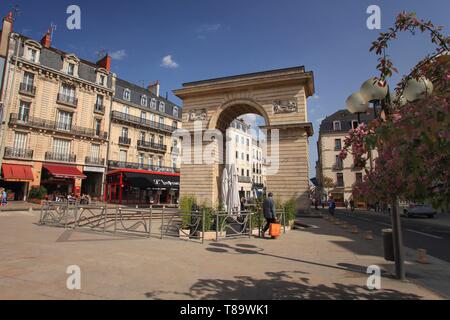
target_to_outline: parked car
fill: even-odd
[[[404,205],[400,204],[400,208],[402,209],[402,213],[407,217],[420,216],[425,216],[429,218],[434,218],[437,213],[437,212],[431,205],[420,203],[410,203],[406,205]]]

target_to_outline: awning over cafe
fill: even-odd
[[[50,164],[46,164],[42,167],[47,170],[50,175],[56,178],[65,179],[85,179],[87,178],[78,168],[71,166],[56,165]]]
[[[32,167],[30,166],[11,164],[3,164],[2,167],[2,171],[3,179],[4,181],[19,182],[32,182],[34,179],[32,171]]]
[[[124,176],[124,182],[134,187],[152,189],[166,189],[179,190],[180,180],[180,175],[159,174],[140,172],[123,172]]]

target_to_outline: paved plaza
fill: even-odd
[[[0,299],[253,299],[439,299],[443,297],[414,282],[400,282],[389,277],[389,267],[377,253],[378,241],[367,243],[361,235],[354,235],[322,219],[302,220],[319,227],[291,231],[278,240],[251,239],[247,238],[201,244],[173,239],[142,238],[125,235],[102,234],[84,230],[66,230],[58,228],[37,226],[38,213],[22,212],[0,213]],[[368,265],[378,265],[388,272],[383,272],[381,290],[371,291],[366,288],[367,275],[365,271]],[[81,290],[71,291],[66,288],[67,266],[78,265],[81,269]]]

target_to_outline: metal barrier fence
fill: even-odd
[[[39,224],[66,228],[95,230],[100,232],[123,233],[150,238],[179,238],[183,240],[196,241],[214,240],[218,241],[243,237],[261,236],[261,230],[265,223],[262,213],[257,207],[249,208],[245,211],[230,213],[223,211],[217,211],[199,210],[185,213],[176,206],[155,205],[148,208],[129,208],[125,207],[111,208],[104,204],[96,205],[85,205],[63,202],[45,202],[41,209]],[[286,232],[285,214],[284,210],[277,210],[277,217],[284,227],[284,232]]]

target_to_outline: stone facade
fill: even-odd
[[[210,130],[225,131],[233,120],[242,115],[250,113],[257,114],[265,118],[266,124],[265,128],[268,132],[268,146],[267,191],[274,193],[275,197],[281,201],[285,201],[296,198],[299,209],[308,210],[309,206],[308,151],[308,139],[312,134],[312,125],[308,122],[306,98],[314,94],[313,72],[305,72],[304,67],[299,67],[196,82],[184,84],[182,89],[176,90],[175,94],[183,100],[183,128],[191,133],[190,141],[194,141],[194,127],[199,127],[203,135]],[[193,159],[196,154],[198,160],[188,164],[183,163],[181,170],[181,196],[195,194],[200,201],[216,207],[220,192],[219,174],[223,169],[219,152],[215,153],[215,162],[211,164],[204,164],[200,156],[205,148],[219,150],[218,141],[213,139],[203,139],[197,144],[183,143],[183,153],[190,152]],[[191,121],[189,114],[201,110],[203,115],[196,121]],[[278,133],[280,143],[273,145],[275,151],[271,152],[272,141],[271,137],[276,138]],[[291,108],[285,108],[280,112],[280,106],[296,106],[295,110]],[[279,157],[276,156],[279,149]]]

